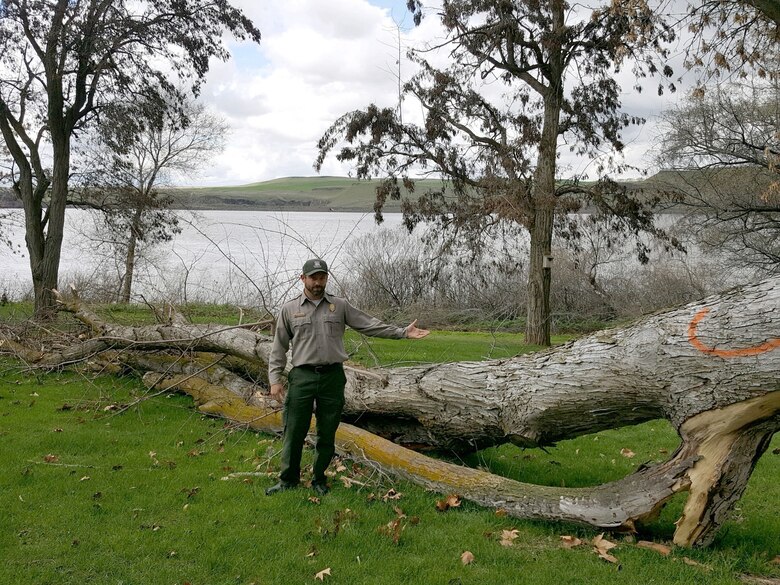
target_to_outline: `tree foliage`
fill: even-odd
[[[210,58],[227,59],[229,55],[222,34],[227,31],[239,38],[259,42],[260,32],[242,12],[224,0],[147,0],[142,2],[90,0],[4,0],[0,5],[0,131],[13,160],[11,172],[15,194],[25,207],[26,237],[35,294],[36,315],[43,316],[53,305],[51,290],[56,288],[71,165],[71,145],[73,137],[93,123],[100,123],[104,113],[118,100],[129,101],[140,96],[162,109],[174,101],[165,98],[177,94],[176,79],[191,85],[196,92],[208,70]]]
[[[416,200],[403,201],[404,220],[409,229],[421,221],[430,222],[454,235],[469,235],[476,250],[491,226],[502,223],[528,230],[531,240],[528,286],[528,326],[525,338],[532,343],[549,344],[549,309],[551,245],[554,214],[576,210],[586,202],[607,214],[619,213],[633,225],[649,222],[649,216],[628,192],[600,176],[617,161],[613,155],[623,150],[621,131],[644,120],[621,111],[621,89],[615,77],[622,67],[630,67],[638,80],[656,74],[672,75],[671,69],[657,65],[654,58],[666,56],[665,42],[674,38],[674,33],[644,2],[606,3],[592,9],[570,7],[563,1],[444,0],[439,17],[448,37],[439,45],[409,53],[419,71],[404,85],[400,99],[422,105],[422,119],[412,123],[402,118],[397,108],[381,108],[375,105],[343,115],[322,136],[315,168],[320,169],[326,156],[338,148],[337,159],[353,163],[358,178],[384,177],[377,191],[375,208],[379,219],[387,198],[400,199],[402,186],[414,192],[414,177],[427,174],[444,177],[441,189],[418,194]],[[578,180],[558,183],[558,156],[563,147],[582,157],[599,158],[599,182],[586,186]],[[417,22],[423,16],[420,2],[410,1]],[[445,51],[447,64],[437,66]]]
[[[682,19],[692,37],[686,49],[686,68],[700,70],[701,74],[696,92],[699,96],[705,92],[708,81],[735,77],[746,77],[752,71],[762,78],[776,77],[780,42],[780,4],[775,0],[705,0],[689,4],[687,15]],[[668,2],[664,2],[664,9],[668,9]]]

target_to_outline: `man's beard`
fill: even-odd
[[[325,287],[318,285],[314,285],[310,287],[306,287],[306,289],[310,294],[311,298],[320,298],[324,295]]]

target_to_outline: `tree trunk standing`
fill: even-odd
[[[52,148],[52,164],[51,187],[45,213],[41,213],[41,206],[26,220],[33,233],[28,243],[35,300],[34,313],[36,320],[46,320],[52,317],[56,310],[56,301],[53,293],[57,288],[67,200],[70,169],[70,137],[73,129],[72,108],[65,109],[62,64],[58,56],[63,46],[67,41],[63,23],[67,9],[68,2],[59,1],[54,8],[50,29],[46,35],[44,51],[38,55],[44,68],[48,98],[47,107],[47,128]],[[35,249],[35,259],[31,249]],[[81,100],[86,99],[82,93]]]
[[[39,294],[44,290],[43,277],[43,263],[45,255],[45,232],[43,222],[43,208],[41,198],[35,196],[31,177],[28,181],[23,172],[17,187],[19,195],[22,200],[25,216],[25,241],[28,253],[34,292],[34,305],[37,314],[37,307],[43,306],[44,300]]]
[[[550,311],[551,267],[547,259],[552,258],[551,251],[554,213],[556,204],[555,189],[556,162],[561,110],[563,101],[563,81],[564,71],[562,51],[565,24],[563,3],[559,0],[550,2],[553,24],[548,45],[548,58],[549,64],[548,85],[539,88],[544,105],[544,118],[536,169],[534,173],[532,189],[533,213],[530,226],[530,247],[527,321],[525,339],[528,344],[551,346],[550,329]]]
[[[529,270],[527,289],[528,295],[527,322],[525,334],[526,343],[543,346],[551,346],[550,319],[550,304],[551,268],[547,266],[546,258],[551,257],[551,246],[553,226],[554,207],[555,203],[547,200],[540,200],[540,194],[535,194],[534,199],[534,212],[530,227],[530,247]],[[537,172],[537,176],[542,173]]]
[[[16,123],[10,121],[14,119],[1,95],[0,98],[0,131],[7,147],[18,169],[18,179],[13,185],[13,190],[23,205],[25,220],[25,241],[28,252],[35,294],[35,307],[45,300],[38,298],[38,292],[45,290],[43,283],[46,242],[43,209],[43,200],[50,184],[50,178],[44,170],[39,157],[31,146],[32,141]],[[31,152],[29,159],[24,150],[26,146]]]
[[[122,281],[122,286],[120,296],[121,303],[130,303],[134,273],[138,235],[141,232],[140,223],[144,207],[140,205],[135,209],[129,232],[125,262],[125,272]]]
[[[766,17],[772,20],[776,24],[780,25],[780,4],[775,0],[753,0],[752,5],[762,12]]]
[[[66,136],[52,137],[53,155],[53,169],[49,203],[42,219],[38,216],[40,235],[44,244],[34,265],[31,255],[31,263],[35,300],[35,319],[46,320],[54,316],[56,309],[56,300],[52,292],[58,288],[59,269],[64,230],[65,214],[68,191],[68,180],[70,169],[70,150],[69,141]]]

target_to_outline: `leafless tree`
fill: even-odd
[[[759,78],[750,83],[730,83],[720,85],[705,94],[695,94],[682,104],[663,113],[660,134],[659,165],[668,170],[658,176],[656,183],[695,217],[689,226],[700,235],[701,242],[711,248],[729,253],[736,263],[745,264],[765,273],[780,271],[780,123],[780,79],[764,80]]]
[[[174,178],[192,177],[207,163],[209,157],[223,150],[228,129],[225,121],[191,99],[157,110],[154,104],[143,103],[114,108],[110,123],[101,125],[92,135],[85,148],[84,171],[78,177],[78,191],[83,201],[98,208],[97,225],[101,243],[108,247],[112,256],[121,258],[118,297],[121,302],[130,302],[135,268],[141,246],[147,247],[170,240],[181,231],[177,214],[170,209],[175,200],[171,192],[164,190]]]

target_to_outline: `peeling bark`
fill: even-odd
[[[342,452],[433,489],[450,492],[487,506],[500,507],[517,517],[573,521],[616,530],[633,530],[635,523],[651,518],[675,492],[690,491],[683,515],[677,524],[675,543],[682,546],[707,545],[744,490],[754,465],[780,424],[780,276],[676,309],[652,315],[623,328],[604,331],[540,353],[502,360],[429,365],[389,370],[348,367],[346,420],[362,426],[342,425],[337,438]],[[271,339],[248,329],[174,322],[144,327],[125,327],[104,323],[73,298],[62,305],[91,328],[96,336],[78,345],[41,353],[30,350],[25,359],[46,366],[103,355],[138,370],[157,372],[146,376],[147,383],[169,384],[192,395],[203,410],[265,431],[280,432],[279,405],[268,398],[264,373]],[[529,485],[432,459],[403,446],[469,450],[507,442],[525,446],[539,446],[589,433],[661,418],[668,419],[681,434],[681,447],[667,462],[639,471],[623,479],[592,488],[568,489]],[[237,372],[234,361],[255,365],[252,381]]]

